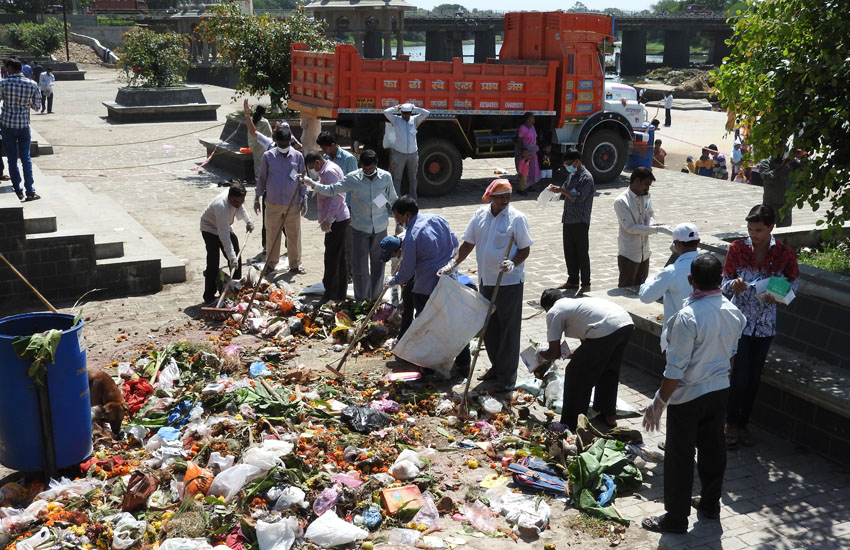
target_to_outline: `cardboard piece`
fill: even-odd
[[[400,509],[411,510],[418,510],[426,504],[418,487],[413,485],[399,487],[382,489],[380,492],[383,505],[389,515],[395,515]]]

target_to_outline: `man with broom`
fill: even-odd
[[[489,300],[496,294],[495,309],[484,333],[484,341],[492,367],[479,380],[491,381],[491,390],[506,390],[515,383],[519,356],[522,303],[524,282],[524,261],[528,258],[532,243],[527,218],[518,210],[510,206],[512,187],[506,179],[496,179],[489,185],[482,198],[487,205],[482,207],[474,214],[462,236],[463,243],[453,259],[438,271],[438,276],[451,272],[475,249],[478,271],[480,293]],[[495,286],[501,270],[502,274],[500,285]]]
[[[239,246],[238,240],[231,227],[237,217],[246,222],[246,229],[249,233],[253,231],[254,225],[243,204],[246,196],[246,190],[243,184],[236,182],[226,191],[221,193],[211,201],[201,216],[200,227],[206,250],[206,257],[205,284],[203,298],[205,304],[214,303],[219,266],[219,251],[223,252],[233,273],[233,280],[241,279],[241,262],[238,256]]]

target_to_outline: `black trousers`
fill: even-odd
[[[639,262],[635,262],[623,256],[618,255],[617,258],[619,275],[618,284],[619,288],[640,285],[647,279],[649,268],[649,259]]]
[[[666,109],[665,107],[665,123],[664,123],[667,127],[671,126],[671,109]]]
[[[634,329],[634,325],[628,325],[617,330],[608,336],[592,339],[585,339],[576,350],[566,368],[565,375],[562,416],[560,421],[572,429],[576,428],[578,415],[587,413],[592,389],[596,387],[593,408],[605,416],[615,416],[620,370],[623,354]]]
[[[495,304],[495,308],[484,336],[484,342],[491,365],[491,370],[495,377],[493,381],[507,385],[515,384],[520,350],[523,288],[524,283],[500,287]],[[482,286],[480,288],[480,293],[489,300],[493,293],[495,286]]]
[[[701,484],[701,509],[713,512],[719,511],[723,479],[725,472],[727,457],[725,442],[724,428],[729,390],[725,389],[706,394],[686,403],[671,405],[667,408],[667,428],[664,467],[664,503],[667,514],[665,523],[674,527],[687,527],[691,506],[690,502],[693,486],[694,456],[697,451],[697,469]]]
[[[401,295],[401,320],[398,337],[400,339],[405,333],[411,324],[414,318],[415,303],[413,291],[414,279],[412,279],[402,286]]]
[[[772,337],[758,337],[743,335],[739,338],[738,348],[730,381],[731,385],[727,413],[727,420],[729,424],[738,428],[745,428],[748,424],[758,390],[763,367],[772,341]]]
[[[589,230],[589,225],[582,223],[565,223],[563,226],[563,247],[568,276],[567,283],[572,284],[579,284],[579,280],[582,286],[590,286]]]
[[[417,316],[422,312],[430,296],[427,294],[413,293],[411,290],[415,310]],[[467,343],[463,350],[456,356],[455,361],[456,364],[461,367],[468,367],[471,362],[471,356],[469,344]],[[412,282],[408,284],[412,289]]]
[[[204,240],[206,249],[206,268],[204,272],[205,282],[203,298],[204,302],[209,302],[213,300],[216,294],[220,259],[219,253],[224,254],[224,249],[222,244],[218,235],[205,231],[201,231]],[[231,230],[230,237],[234,250],[239,251],[239,245],[238,238]],[[234,280],[241,279],[241,257],[233,276]]]
[[[322,300],[324,302],[329,300],[340,301],[345,300],[347,292],[348,276],[346,265],[346,249],[345,245],[350,219],[332,223],[330,232],[324,234],[324,270],[323,283],[325,290]]]
[[[54,94],[50,92],[49,96],[42,93],[42,104],[41,113],[45,113],[45,106],[48,113],[52,113],[53,105]]]

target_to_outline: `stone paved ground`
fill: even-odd
[[[198,137],[217,137],[220,130],[208,122],[131,125],[111,125],[104,120],[105,110],[100,101],[113,100],[117,84],[114,71],[87,65],[87,81],[57,83],[55,116],[34,116],[34,126],[55,148],[55,154],[35,160],[40,169],[84,184],[95,192],[108,194],[187,264],[187,283],[167,286],[158,294],[90,303],[86,311],[92,318],[87,329],[90,362],[103,365],[117,356],[114,338],[120,328],[140,337],[187,323],[187,309],[201,302],[203,249],[197,219],[208,201],[219,192],[220,173],[192,170],[203,153]],[[755,428],[757,447],[730,452],[721,523],[698,521],[687,536],[643,534],[634,522],[627,533],[627,547],[642,548],[850,548],[850,479],[845,468],[809,454],[776,435]],[[760,200],[760,189],[681,174],[673,170],[657,172],[658,181],[651,190],[659,221],[666,223],[695,222],[705,235],[743,229],[745,212]],[[559,206],[539,209],[531,197],[513,203],[529,216],[534,244],[527,266],[526,300],[537,300],[541,291],[565,281]],[[616,225],[611,202],[628,184],[623,180],[597,187],[591,230],[593,289],[602,290],[616,286]],[[422,200],[423,210],[441,213],[459,234],[475,209],[480,206],[480,195],[497,167],[510,167],[510,160],[466,161],[461,186],[447,197]],[[676,126],[665,131],[672,137],[692,143],[720,142],[723,117],[721,113],[676,112]],[[650,460],[645,487],[635,495],[617,500],[624,516],[637,520],[646,515],[662,513],[662,466]],[[308,274],[295,277],[295,284],[310,284],[321,279],[322,235],[316,224],[314,207],[304,229],[303,247]],[[658,383],[632,369],[624,370],[621,381],[621,397],[636,407],[647,403]],[[238,108],[230,90],[205,85],[206,100],[222,103],[219,122],[227,111]],[[654,236],[651,272],[660,269],[667,259],[668,236]],[[546,326],[542,314],[523,323],[523,338],[542,337]],[[808,210],[794,212],[795,224],[812,223],[815,214]],[[647,448],[656,449],[662,435],[649,435]],[[260,250],[256,237],[245,252],[251,256]],[[639,427],[639,418],[626,420],[630,427]],[[531,316],[536,310],[527,305],[525,315]],[[97,204],[92,204],[92,216],[97,216]],[[241,239],[245,227],[237,227]],[[463,267],[475,267],[470,260]]]

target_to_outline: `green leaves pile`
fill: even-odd
[[[13,351],[18,357],[24,360],[31,360],[31,364],[27,370],[27,375],[34,379],[35,385],[44,386],[47,372],[47,362],[54,363],[55,354],[62,334],[60,330],[53,329],[30,336],[18,338],[12,342]]]

